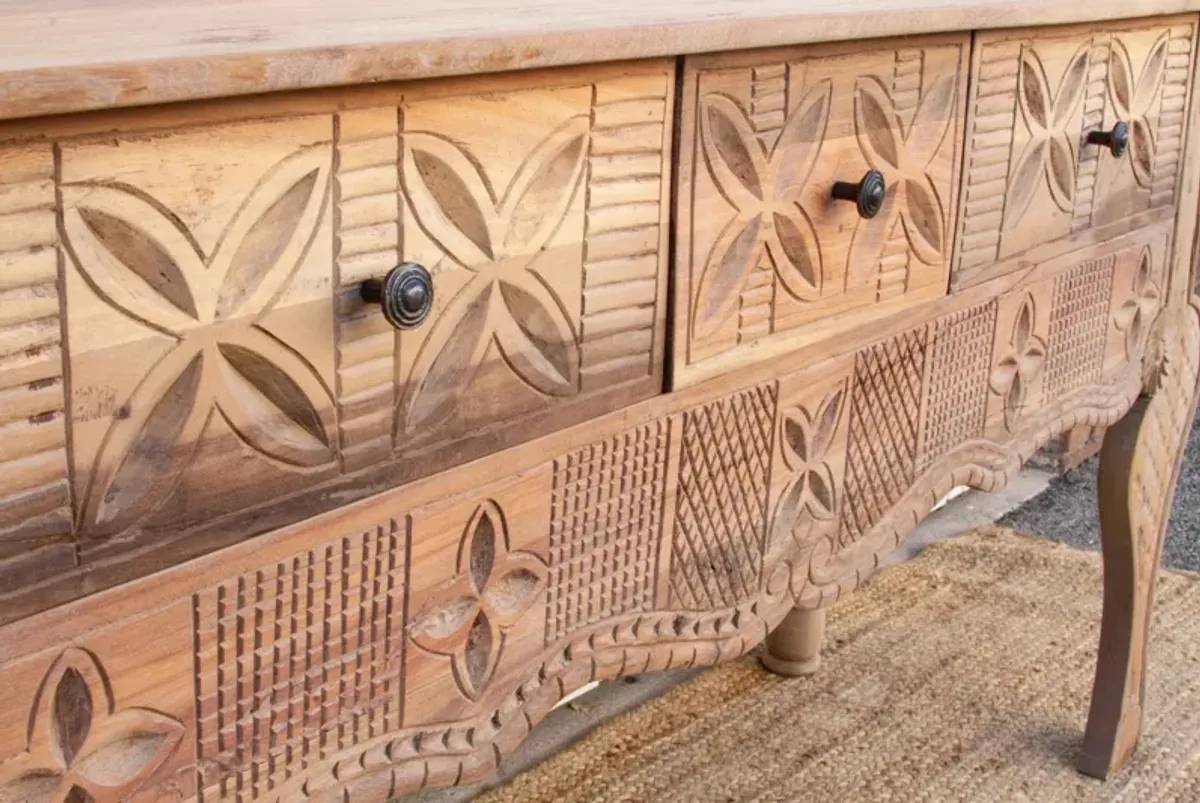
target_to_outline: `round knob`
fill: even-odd
[[[1129,128],[1125,122],[1119,121],[1113,127],[1111,131],[1090,131],[1087,136],[1087,143],[1106,146],[1114,157],[1119,158],[1123,156],[1129,144]]]
[[[415,327],[423,322],[432,308],[434,292],[431,274],[422,266],[415,263],[404,263],[392,269],[383,279],[367,279],[361,286],[361,295],[364,302],[380,304],[386,320],[397,329],[407,329]]]
[[[872,169],[867,171],[858,183],[842,182],[835,182],[832,191],[832,198],[840,200],[851,201],[855,203],[859,215],[864,219],[870,219],[877,215],[883,204],[886,191],[886,187],[883,175],[879,171]]]

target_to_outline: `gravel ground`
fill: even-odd
[[[1046,490],[1002,518],[1000,524],[1019,530],[1088,549],[1099,549],[1100,541],[1096,495],[1098,459],[1092,458],[1071,471],[1053,480]],[[1166,540],[1164,562],[1171,568],[1200,571],[1200,417],[1191,434],[1175,499]]]

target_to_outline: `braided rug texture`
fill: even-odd
[[[1160,574],[1148,680],[1148,710],[1140,750],[1130,766],[1105,784],[1077,774],[1073,766],[1087,713],[1101,610],[1100,556],[993,527],[929,548],[913,561],[886,569],[830,610],[823,666],[813,678],[785,679],[766,673],[752,657],[707,672],[647,705],[611,721],[545,763],[477,799],[489,803],[727,802],[738,801],[892,801],[942,803],[949,801],[1126,801],[1133,803],[1200,800],[1200,575]]]

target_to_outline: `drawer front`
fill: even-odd
[[[955,289],[1000,275],[1028,263],[1168,218],[1173,215],[1185,139],[1195,23],[1191,17],[1149,21],[979,34],[975,46],[960,224],[953,281]],[[1119,122],[1128,130],[1128,147],[1118,157],[1108,147],[1088,141],[1091,132],[1111,132]]]
[[[112,116],[93,134],[70,120],[50,143],[0,145],[0,406],[6,444],[0,466],[0,589],[13,616],[141,573],[580,421],[660,392],[665,330],[665,235],[673,66],[661,62],[368,90],[266,103],[268,118],[247,104]],[[407,261],[424,264],[433,278],[433,309],[418,327],[399,331],[361,297],[361,283]]]
[[[956,205],[968,52],[967,36],[914,38],[896,43],[863,43],[691,58],[685,64],[680,166],[674,384],[681,386],[830,334],[829,325],[848,328],[945,293]],[[834,182],[857,182],[870,168],[882,173],[886,188],[883,204],[873,219],[861,218],[855,204],[830,197]]]

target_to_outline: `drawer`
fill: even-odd
[[[969,37],[955,35],[688,58],[684,66],[677,235],[678,282],[675,297],[673,383],[678,387],[849,329],[945,293],[956,210]],[[858,182],[871,169],[882,174],[886,193],[875,217],[862,217],[855,203],[833,199],[831,191],[836,182]]]
[[[961,214],[952,285],[956,290],[1083,245],[1097,243],[1173,216],[1182,165],[1195,29],[1193,16],[1084,26],[982,33],[977,36],[974,50]],[[1096,133],[1110,133],[1119,125],[1126,130],[1128,143],[1123,152],[1088,140]]]
[[[76,595],[97,563],[88,591],[575,423],[661,392],[665,332],[666,228],[674,74],[671,62],[660,62],[376,88],[53,122],[41,141],[0,145],[0,411],[5,447],[0,470],[0,583],[12,613]],[[397,330],[361,293],[362,284],[410,261],[427,269],[433,301],[419,325]]]

